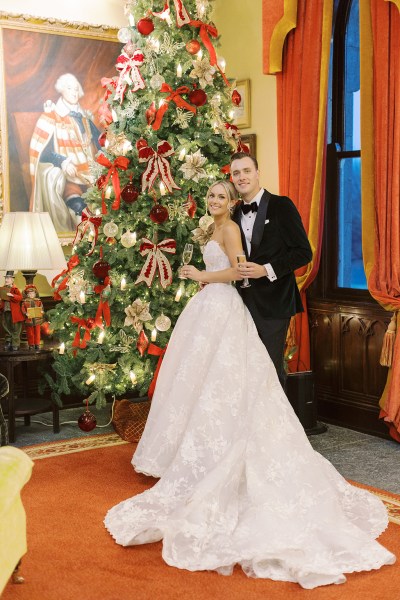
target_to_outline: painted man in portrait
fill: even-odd
[[[57,232],[65,232],[74,231],[81,218],[82,209],[86,206],[82,195],[93,182],[93,178],[90,173],[90,165],[100,147],[98,140],[99,132],[93,122],[92,114],[80,106],[79,101],[84,94],[82,87],[74,75],[67,73],[58,78],[55,88],[61,96],[55,104],[49,99],[44,104],[44,111],[37,122],[30,142],[30,173],[32,180],[32,193],[29,210],[37,212],[49,212]]]

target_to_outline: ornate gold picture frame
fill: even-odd
[[[96,144],[101,128],[97,113],[104,91],[101,86],[101,77],[114,77],[116,60],[121,50],[121,44],[117,39],[117,30],[112,27],[37,18],[0,12],[0,75],[1,89],[0,124],[1,128],[0,145],[0,221],[3,212],[37,210],[50,212],[58,234],[63,243],[70,242],[75,228],[74,220],[80,221],[79,190],[83,192],[89,181],[85,176],[84,167],[69,181],[65,164],[61,167],[64,157],[59,145],[61,138],[66,138],[63,143],[75,143],[72,136],[83,137],[79,151],[84,154],[83,162],[89,163],[93,153],[89,154],[89,144]],[[78,111],[71,113],[77,116],[74,132],[64,121],[69,109],[64,107],[65,89],[74,84],[79,91]],[[68,200],[66,194],[69,183],[76,183],[74,201],[66,207]],[[43,177],[38,187],[39,169]],[[72,76],[61,81],[60,77],[67,74]]]
[[[256,134],[243,134],[245,135],[241,135],[241,141],[249,147],[250,153],[252,156],[256,158],[257,153]]]

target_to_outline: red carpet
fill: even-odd
[[[82,441],[64,442],[63,451],[73,450],[71,454],[58,454],[59,443],[26,450],[34,458],[45,457],[45,460],[36,460],[31,480],[23,490],[23,500],[27,512],[28,530],[28,553],[23,559],[21,573],[27,581],[21,585],[8,584],[2,596],[2,600],[176,600],[298,600],[395,600],[399,597],[400,581],[400,562],[377,571],[350,575],[346,584],[305,591],[296,584],[248,579],[238,567],[230,578],[211,572],[190,573],[167,566],[161,558],[161,543],[127,548],[116,545],[101,523],[108,508],[122,500],[146,489],[155,481],[135,473],[129,463],[135,446],[130,444],[111,445],[118,439],[114,436],[94,436],[84,441],[93,449],[82,452]],[[392,523],[379,540],[400,558],[400,526]],[[394,510],[400,505],[400,497],[392,496]]]

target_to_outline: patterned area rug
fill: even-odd
[[[125,441],[115,433],[103,434],[54,442],[23,447],[22,449],[33,460],[37,460],[67,454],[111,446],[120,445],[130,443]],[[355,486],[369,490],[381,499],[387,507],[390,521],[400,526],[400,497],[385,491],[361,484],[357,482],[350,481]]]
[[[84,437],[74,438],[60,441],[34,445],[21,448],[32,460],[37,460],[45,458],[100,448],[124,444],[128,443],[121,438],[118,434],[114,433],[108,434],[100,434]]]
[[[389,492],[361,484],[357,482],[351,481],[352,485],[361,488],[366,489],[374,494],[381,499],[384,503],[387,509],[389,517],[390,522],[400,525],[400,496],[394,495]]]

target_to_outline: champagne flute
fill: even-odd
[[[240,286],[242,288],[246,288],[251,287],[251,284],[249,282],[248,277],[244,278]],[[246,256],[244,253],[237,255],[237,259],[238,263],[244,263],[247,261]]]
[[[193,244],[186,243],[188,244],[185,244],[182,256],[182,261],[183,265],[188,265],[190,262],[192,258],[193,250]],[[179,275],[180,279],[186,279],[186,277],[181,274]]]

